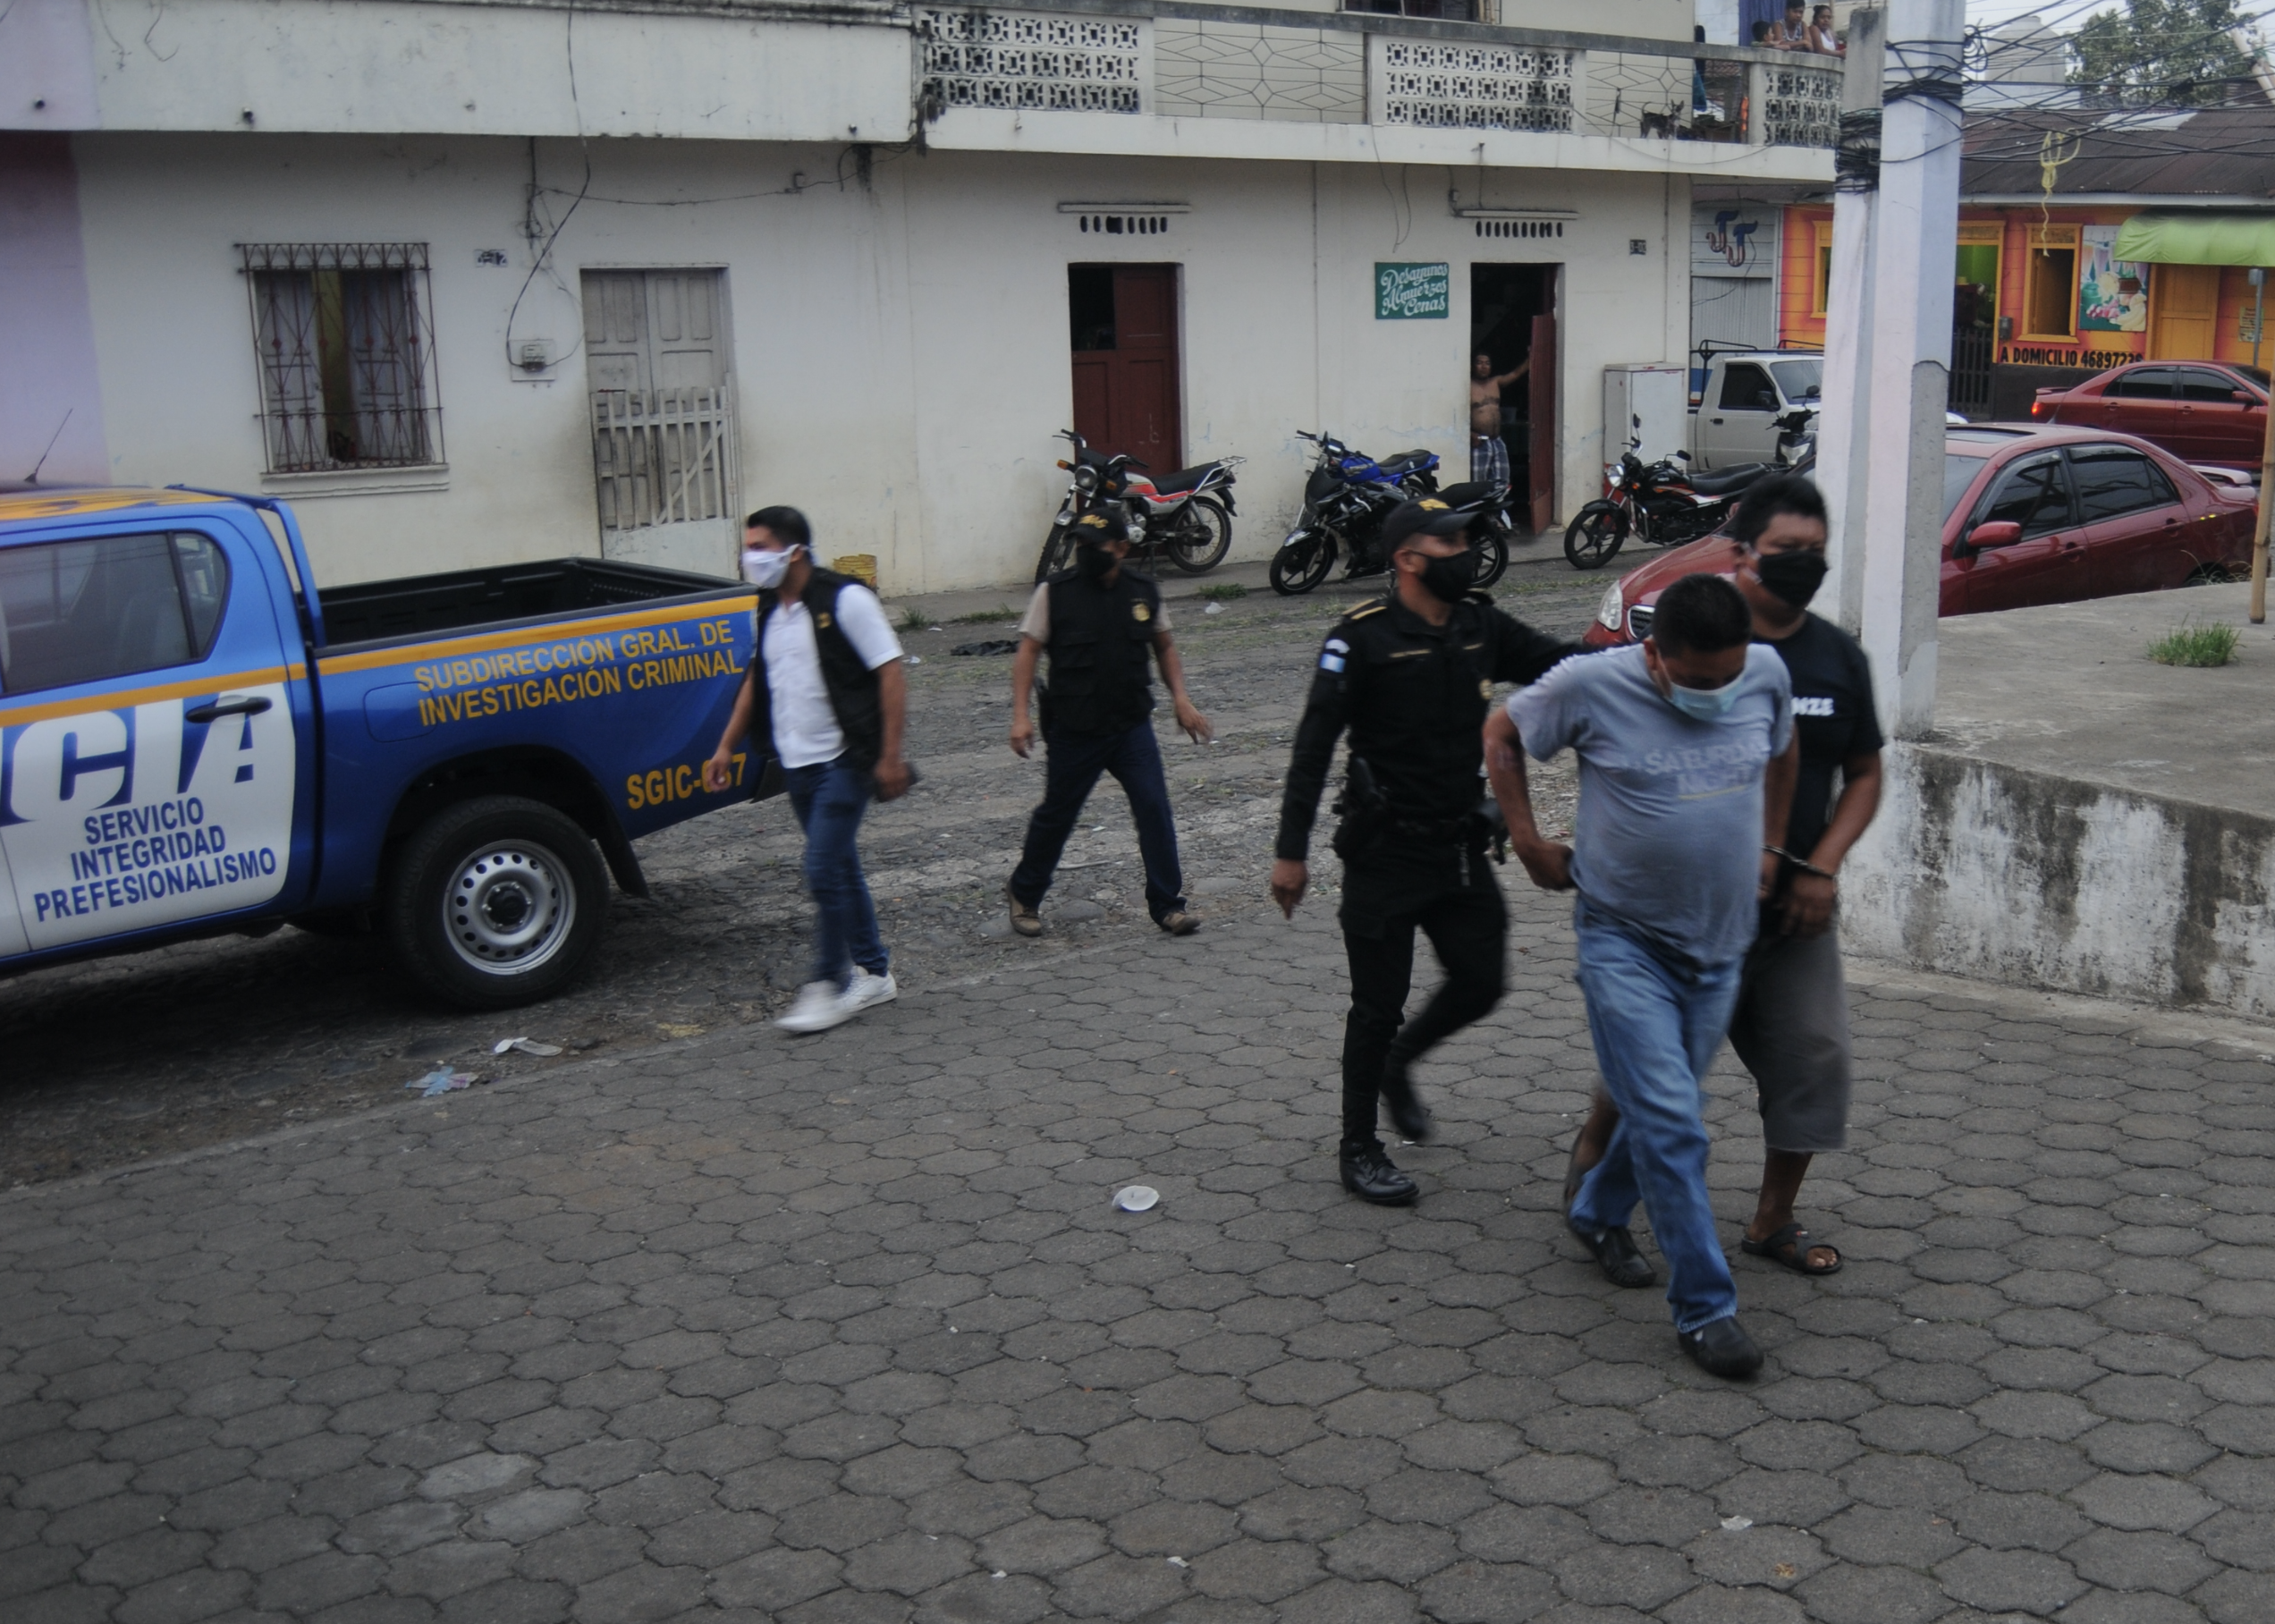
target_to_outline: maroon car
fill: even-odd
[[[1940,613],[1948,616],[2177,587],[2201,576],[2226,576],[2248,562],[2256,509],[2250,489],[2212,482],[2166,452],[2133,437],[2075,428],[1971,427],[1947,430]],[[1658,592],[1687,573],[1735,570],[1735,545],[1724,533],[1671,550],[1629,572],[1610,588],[1584,641],[1598,648],[1636,640],[1646,634]]]
[[[2164,449],[2184,461],[2254,472],[2261,467],[2267,426],[2270,375],[2266,370],[2225,362],[2147,361],[2113,368],[2069,388],[2038,390],[2032,410],[2034,421],[2133,434]]]

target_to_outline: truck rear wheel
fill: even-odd
[[[404,972],[425,989],[463,1008],[499,1010],[548,997],[573,977],[601,934],[608,902],[605,870],[590,840],[573,820],[544,802],[495,795],[463,801],[439,811],[411,836],[393,868],[385,896],[385,932],[393,952]]]

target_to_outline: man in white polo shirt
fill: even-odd
[[[823,1031],[898,994],[858,852],[858,833],[870,798],[890,801],[906,791],[912,776],[901,756],[906,694],[901,647],[875,593],[857,580],[813,565],[808,520],[795,508],[775,505],[751,514],[745,523],[744,574],[761,589],[756,652],[716,751],[705,766],[705,787],[715,793],[732,782],[733,746],[748,733],[755,756],[774,755],[784,771],[790,799],[807,839],[803,871],[817,910],[813,974],[778,1025],[799,1034]]]

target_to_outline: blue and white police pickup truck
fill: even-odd
[[[168,488],[0,492],[0,973],[231,931],[377,929],[411,978],[464,1007],[507,1007],[545,996],[572,976],[596,943],[608,908],[608,875],[629,894],[646,894],[633,840],[755,793],[765,765],[737,757],[738,787],[706,794],[700,772],[723,726],[752,643],[752,588],[724,579],[580,557],[317,590],[292,513],[269,499]]]

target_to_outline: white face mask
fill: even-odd
[[[745,579],[765,591],[779,588],[798,547],[775,549],[745,548],[741,554],[742,571]]]

